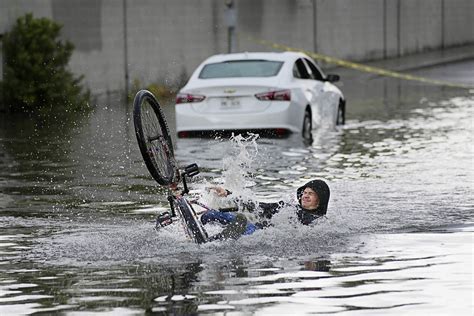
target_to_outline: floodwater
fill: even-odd
[[[157,232],[153,229],[155,215],[167,208],[166,193],[154,183],[143,164],[134,135],[131,107],[111,96],[100,101],[96,111],[80,121],[37,124],[29,119],[2,116],[0,128],[0,315],[47,314],[76,315],[139,315],[143,314],[266,315],[342,314],[347,315],[447,315],[472,315],[474,206],[473,191],[473,116],[474,94],[468,90],[432,86],[383,78],[342,83],[348,99],[347,124],[340,128],[326,127],[315,130],[312,144],[304,143],[298,134],[284,139],[264,139],[232,141],[225,139],[175,139],[176,157],[181,166],[195,162],[201,166],[201,174],[191,185],[196,193],[208,183],[225,183],[257,200],[270,201],[294,199],[295,188],[312,178],[325,178],[332,189],[328,215],[311,228],[294,225],[285,212],[276,216],[272,227],[234,241],[217,242],[198,246],[188,241],[178,222]],[[424,75],[439,79],[450,73],[452,80],[473,78],[474,60],[418,71],[415,75]],[[164,103],[163,107],[173,131],[174,123],[173,105]]]

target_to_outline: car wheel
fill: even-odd
[[[303,120],[302,135],[304,139],[311,139],[312,137],[312,121],[311,114],[309,110],[307,110],[306,109],[304,118]]]
[[[345,102],[341,100],[338,107],[336,122],[336,125],[344,125],[345,123]]]

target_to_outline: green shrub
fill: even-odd
[[[73,44],[68,41],[58,40],[62,26],[48,18],[34,18],[32,14],[26,14],[25,16],[18,18],[11,31],[4,34],[3,41],[3,80],[0,85],[1,108],[6,111],[44,114],[49,115],[52,111],[60,112],[80,111],[88,108],[89,91],[85,91],[81,85],[82,76],[76,77],[69,71],[67,67],[74,48]]]
[[[135,95],[139,90],[144,89],[148,90],[159,99],[171,99],[175,97],[176,93],[175,89],[172,88],[167,86],[158,84],[159,83],[152,83],[144,87],[143,86],[139,79],[134,79],[131,86],[129,93],[128,98],[129,101],[134,99]]]

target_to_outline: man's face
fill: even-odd
[[[303,208],[311,210],[317,208],[319,204],[319,198],[316,192],[312,189],[308,187],[303,191],[303,192],[301,200],[301,204]]]

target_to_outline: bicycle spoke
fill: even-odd
[[[158,123],[159,122],[153,109],[148,103],[145,103],[142,109],[142,124],[144,131],[144,133],[148,141],[146,143],[148,153],[152,159],[154,166],[158,169],[161,174],[165,175],[169,174],[170,169],[167,163],[168,160],[163,149],[164,138],[162,134],[161,129]],[[149,135],[156,135],[152,136]]]

